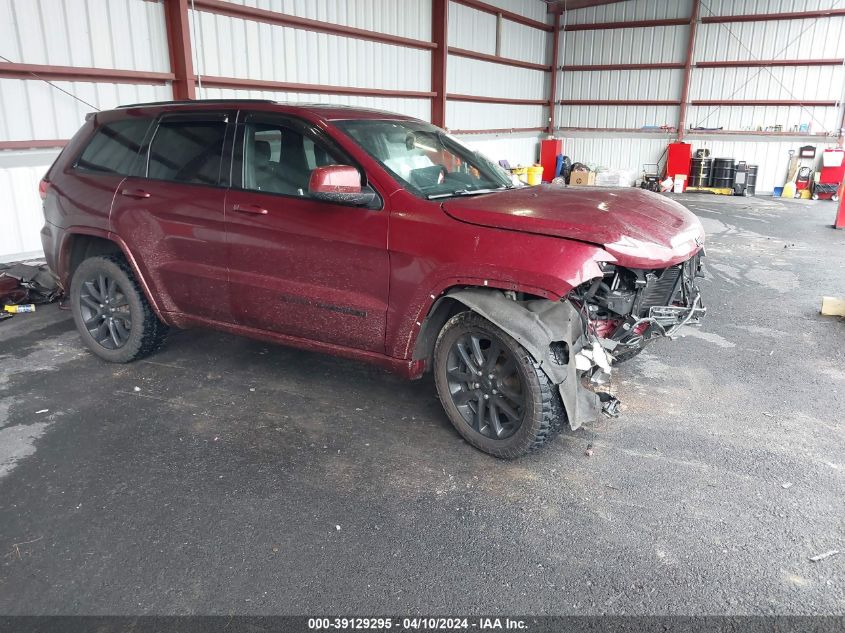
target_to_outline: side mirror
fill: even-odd
[[[315,168],[311,173],[309,184],[309,193],[312,198],[330,203],[357,206],[366,206],[372,203],[377,195],[372,191],[361,187],[361,175],[355,167],[344,165],[329,165]]]

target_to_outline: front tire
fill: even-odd
[[[513,459],[539,448],[555,434],[567,419],[555,386],[538,367],[528,351],[502,330],[479,315],[471,312],[462,312],[448,321],[439,334],[434,350],[434,374],[439,397],[449,419],[464,439],[475,447],[498,458]]]
[[[78,266],[71,281],[70,302],[75,324],[86,346],[96,355],[105,360],[116,363],[126,363],[145,357],[157,350],[164,341],[168,328],[156,316],[138,284],[126,260],[120,255],[87,258]]]

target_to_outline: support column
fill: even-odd
[[[173,96],[174,100],[187,100],[196,98],[194,70],[192,60],[192,52],[188,8],[188,0],[165,0],[164,4],[167,36],[171,66],[171,70],[175,76],[172,84]]]
[[[682,141],[684,137],[685,129],[687,125],[687,113],[689,98],[689,92],[693,62],[695,41],[700,9],[700,0],[693,0],[692,13],[689,24],[689,32],[687,54],[684,69],[684,78],[679,111],[678,136],[678,140]]]
[[[431,102],[431,121],[434,125],[445,128],[446,122],[446,87],[448,48],[448,10],[449,0],[432,0],[432,42],[438,46],[431,53],[431,91],[436,93]]]
[[[558,11],[554,15],[554,19],[552,35],[552,55],[550,79],[549,108],[548,128],[547,132],[551,135],[555,134],[556,122],[557,94],[558,78],[558,72],[562,72],[560,68],[559,59],[560,14]]]

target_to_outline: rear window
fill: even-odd
[[[100,126],[75,163],[75,168],[87,171],[125,175],[129,174],[137,157],[152,119],[129,119]]]
[[[154,136],[150,148],[147,174],[149,178],[196,184],[217,185],[219,181],[226,127],[226,121],[193,121],[161,122]]]

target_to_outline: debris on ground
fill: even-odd
[[[791,482],[785,482],[781,484],[781,486],[782,488],[787,489],[793,486],[793,483]]]
[[[822,304],[820,312],[822,315],[829,316],[845,316],[845,298],[841,298],[824,296],[822,298]]]
[[[43,409],[35,412],[37,413],[35,414],[41,414],[49,412],[49,409]]]
[[[830,551],[814,556],[808,557],[809,560],[813,562],[818,562],[825,559],[840,553],[839,550],[830,550]]]
[[[589,443],[585,452],[586,457],[591,457],[593,454],[593,447],[592,443]]]
[[[0,313],[4,319],[14,314],[35,311],[35,305],[49,303],[59,298],[61,291],[58,286],[55,278],[44,262],[31,262],[5,265],[0,265],[0,302],[4,307]]]

